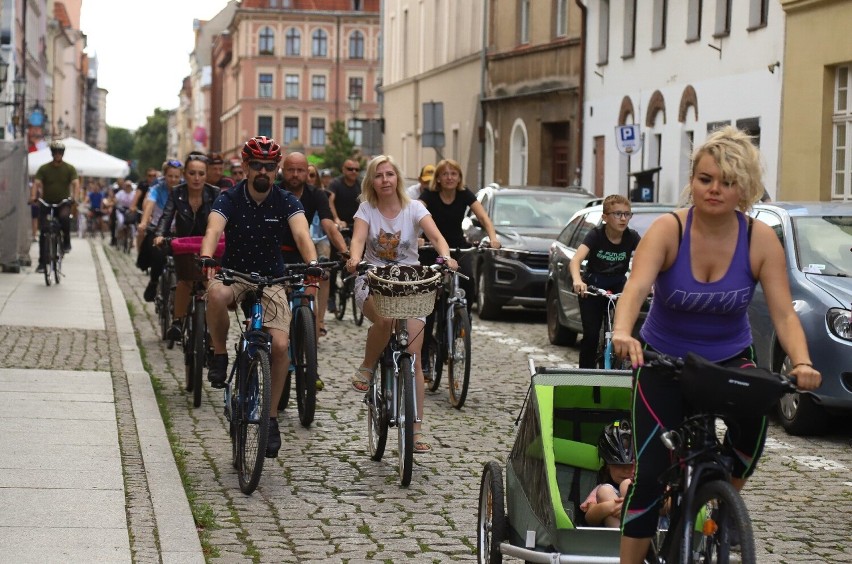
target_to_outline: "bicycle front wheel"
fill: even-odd
[[[343,320],[346,310],[347,302],[349,299],[348,283],[346,281],[346,274],[343,270],[339,270],[335,275],[338,276],[336,281],[335,302],[336,308],[334,315],[337,320]]]
[[[53,239],[54,249],[52,253],[52,269],[55,283],[59,285],[61,277],[61,267],[64,254],[63,251],[62,233],[57,233]]]
[[[237,435],[237,469],[240,488],[243,493],[250,494],[256,489],[261,475],[266,452],[269,424],[271,385],[270,359],[266,350],[258,349],[250,360],[245,374],[239,374],[240,380],[239,391]]]
[[[294,318],[295,339],[291,339],[291,344],[294,348],[292,356],[295,365],[296,383],[296,398],[300,422],[303,427],[309,427],[314,420],[316,401],[317,359],[316,327],[313,312],[309,306],[301,305],[293,312]]]
[[[743,564],[752,564],[756,562],[754,539],[751,523],[745,503],[733,485],[724,480],[715,480],[700,486],[694,498],[694,509],[690,519],[681,519],[676,528],[671,556],[679,558],[684,549],[682,542],[685,524],[691,528],[691,550],[679,560],[669,558],[671,562],[679,561],[683,562],[707,564],[714,563],[726,564],[730,562],[734,553],[738,553],[735,559]]]
[[[354,321],[357,326],[362,326],[364,319],[364,315],[362,310],[358,306],[356,300],[354,289],[354,279],[350,281],[349,292],[351,296],[351,303],[353,314]]]
[[[156,299],[161,331],[161,339],[165,341],[167,337],[168,330],[171,324],[171,303],[169,302],[170,294],[170,282],[167,272],[163,272],[160,277],[158,282]]]
[[[408,486],[411,480],[413,463],[413,450],[414,446],[413,429],[416,415],[414,410],[415,400],[415,391],[414,376],[410,356],[405,355],[400,357],[399,363],[398,384],[397,388],[399,396],[398,401],[398,414],[397,419],[398,441],[399,475],[402,486]]]
[[[465,402],[469,386],[471,363],[471,330],[469,314],[464,306],[455,309],[453,317],[452,340],[449,346],[448,373],[449,395],[451,405],[457,409],[461,409]]]
[[[206,303],[203,299],[192,298],[195,299],[193,316],[191,322],[190,340],[192,349],[191,354],[191,370],[193,398],[193,406],[197,408],[201,406],[202,392],[202,377],[205,364],[207,350],[206,335]]]
[[[54,242],[55,237],[53,233],[48,233],[45,235],[47,247],[46,249],[47,253],[47,256],[41,258],[45,260],[44,267],[44,276],[46,285],[51,287],[52,281],[52,270],[54,265],[53,254],[55,249]]]

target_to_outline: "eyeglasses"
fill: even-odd
[[[206,164],[208,163],[208,161],[207,157],[203,155],[191,154],[187,156],[187,162],[196,161],[202,162]]]
[[[269,172],[272,172],[276,170],[278,166],[278,162],[267,162],[253,161],[249,161],[248,164],[251,169],[258,172],[262,170],[265,170]]]
[[[620,212],[608,212],[607,215],[609,215],[613,216],[618,219],[628,219],[632,218],[634,214],[631,212],[622,212],[618,211]]]
[[[165,163],[167,167],[178,168],[182,168],[182,163],[178,160],[169,160]]]
[[[345,167],[347,171],[352,172],[359,172],[360,170],[360,168],[356,167]]]

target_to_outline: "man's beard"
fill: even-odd
[[[272,184],[269,178],[263,175],[258,175],[253,179],[252,186],[256,191],[260,193],[264,193],[268,192]]]

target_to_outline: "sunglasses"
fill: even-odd
[[[632,218],[634,214],[631,212],[610,212],[606,215],[610,215],[613,216],[618,219],[628,219]]]
[[[350,172],[359,172],[360,170],[360,168],[356,167],[346,167],[346,170]]]
[[[166,166],[174,168],[182,168],[182,163],[178,160],[169,160],[166,162]]]
[[[258,172],[262,170],[265,170],[269,172],[272,172],[276,170],[278,166],[278,162],[269,162],[251,161],[247,163],[251,169]]]
[[[206,164],[208,163],[208,160],[206,156],[202,155],[196,155],[192,154],[194,155],[189,155],[187,158],[187,162],[196,161],[202,162]]]

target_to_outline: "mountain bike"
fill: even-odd
[[[37,200],[41,206],[47,209],[48,214],[44,223],[43,246],[40,250],[44,263],[44,276],[46,285],[50,286],[54,280],[56,284],[60,283],[62,274],[61,269],[65,243],[61,225],[58,218],[59,208],[72,203],[72,198],[67,198],[55,204],[51,204],[40,198]]]
[[[436,291],[442,276],[431,268],[397,265],[379,267],[363,263],[358,268],[358,272],[366,272],[375,306],[380,315],[393,319],[393,327],[390,339],[379,362],[379,369],[370,381],[364,400],[367,408],[368,441],[371,460],[380,461],[385,450],[389,426],[396,426],[398,433],[398,468],[401,486],[409,486],[412,477],[414,442],[414,427],[419,411],[416,398],[414,355],[407,350],[410,338],[407,327],[407,320],[428,315],[434,307]]]
[[[438,292],[438,297],[434,312],[435,318],[432,335],[425,336],[423,358],[432,372],[431,391],[438,391],[443,368],[446,363],[450,404],[457,409],[461,409],[465,402],[469,386],[471,363],[471,324],[464,290],[459,287],[459,278],[469,279],[466,275],[443,267],[442,285]]]
[[[252,285],[254,289],[242,298],[241,309],[247,314],[241,325],[241,335],[235,346],[236,356],[227,380],[224,395],[225,415],[229,422],[234,467],[237,471],[240,489],[244,494],[251,494],[257,487],[262,472],[268,438],[271,396],[271,336],[263,330],[264,310],[261,299],[265,288],[302,279],[302,275],[285,274],[279,277],[266,277],[255,274],[247,274],[223,267],[216,276],[227,286],[234,283],[237,278]]]
[[[318,375],[315,305],[315,295],[305,294],[305,289],[311,285],[300,281],[288,284],[288,295],[292,314],[289,335],[289,348],[290,366],[285,382],[284,389],[278,407],[278,411],[283,411],[288,404],[292,378],[295,374],[296,400],[300,423],[305,427],[309,427],[314,420]],[[292,264],[287,267],[291,273],[303,272],[310,265],[304,264]],[[339,261],[316,263],[319,268],[327,268],[341,265]]]
[[[723,445],[716,431],[716,420],[733,415],[759,416],[768,413],[784,394],[798,391],[793,382],[782,375],[759,368],[724,368],[691,353],[682,359],[645,350],[645,366],[666,367],[680,383],[680,388],[691,411],[679,426],[663,433],[660,438],[672,455],[673,464],[659,478],[665,486],[664,506],[669,506],[669,528],[658,531],[645,562],[654,563],[728,562],[733,551],[739,552],[738,560],[744,564],[755,563],[755,548],[752,528],[747,508],[739,493],[730,482],[732,459],[723,452]]]
[[[608,370],[615,369],[630,369],[629,361],[626,359],[619,361],[614,352],[612,342],[612,328],[616,304],[621,293],[614,293],[589,285],[586,290],[585,295],[596,297],[601,297],[607,300],[607,311],[599,334],[597,351],[595,358],[596,367],[602,369]]]

